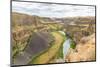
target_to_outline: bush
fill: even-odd
[[[72,41],[70,45],[70,48],[75,49],[76,45],[75,42]]]

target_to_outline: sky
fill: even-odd
[[[13,1],[12,4],[12,11],[15,12],[23,13],[31,15],[34,15],[46,17],[58,17],[56,18],[66,17],[81,16],[95,16],[95,7],[93,6],[86,6],[72,5],[68,5],[54,4],[41,3],[27,2],[19,2],[15,1],[17,2]]]

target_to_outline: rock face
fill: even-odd
[[[26,64],[31,60],[32,56],[34,56],[47,49],[48,49],[48,48],[50,45],[49,46],[50,36],[51,38],[50,34],[49,34],[45,32],[38,32],[33,34],[31,39],[30,42],[25,49],[22,54],[19,54],[16,56],[14,64],[19,65],[25,65]]]
[[[96,56],[95,51],[95,46],[96,48],[95,43],[95,34],[93,34],[87,37],[84,37],[80,40],[79,45],[78,43],[75,49],[71,49],[70,48],[69,53],[66,57],[66,62],[73,62],[86,61],[95,61],[96,59],[96,58],[95,54]]]

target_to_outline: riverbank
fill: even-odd
[[[55,41],[52,46],[53,47],[50,47],[47,51],[36,57],[31,60],[29,64],[44,64],[49,62],[56,54],[60,48],[60,46],[61,46],[64,39],[60,33],[58,32],[52,32],[53,37],[54,35]]]
[[[66,62],[74,62],[87,61],[95,61],[96,60],[96,56],[95,51],[96,50],[95,47],[96,47],[95,44],[95,34],[94,34],[90,35],[91,36],[81,38],[80,43],[79,41],[79,45],[78,43],[75,49],[70,49],[70,51],[69,55],[66,56]]]

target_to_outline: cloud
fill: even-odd
[[[75,16],[95,16],[95,7],[91,6],[82,6],[70,5],[66,5],[54,4],[40,3],[26,2],[17,2],[13,1],[12,4],[12,10],[18,12],[29,14],[31,15],[35,15],[47,17],[60,17]]]

